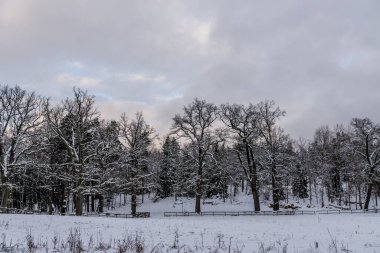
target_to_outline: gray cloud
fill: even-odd
[[[59,1],[39,0],[34,1],[4,0],[0,2],[0,83],[5,84],[18,84],[59,100],[70,94],[73,85],[85,88],[97,96],[99,110],[109,117],[116,117],[123,111],[132,114],[137,110],[143,111],[148,121],[163,134],[169,130],[172,116],[194,97],[201,97],[216,103],[230,102],[253,103],[266,99],[273,99],[288,113],[281,122],[286,131],[296,137],[301,136],[310,137],[319,125],[326,124],[347,123],[354,116],[368,116],[380,123],[380,116],[377,112],[380,102],[380,71],[380,35],[377,31],[380,24],[380,3],[374,0],[322,1],[211,1],[132,1],[110,0]]]

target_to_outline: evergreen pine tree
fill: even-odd
[[[179,145],[175,138],[171,138],[168,136],[166,138],[162,148],[162,158],[160,166],[159,179],[159,185],[157,193],[158,197],[165,198],[171,196],[174,192],[174,185],[177,181],[175,177],[176,168],[178,165],[179,149],[180,151]]]
[[[296,172],[293,181],[293,186],[292,188],[294,196],[296,196],[300,198],[308,198],[308,185],[307,181],[306,174],[302,169],[301,164],[298,163],[296,166]]]

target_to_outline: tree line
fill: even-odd
[[[197,98],[183,107],[181,113],[174,115],[171,130],[162,140],[162,144],[157,144],[159,139],[155,131],[138,111],[132,118],[123,113],[118,120],[104,120],[95,106],[95,97],[82,89],[74,88],[72,96],[54,105],[49,99],[17,86],[0,86],[0,146],[1,208],[36,208],[54,212],[67,213],[70,201],[77,215],[87,212],[102,212],[116,194],[130,197],[131,213],[136,215],[138,196],[143,202],[146,195],[152,195],[157,199],[171,197],[195,197],[195,212],[201,212],[202,199],[218,197],[224,200],[240,191],[252,195],[254,211],[260,211],[260,205],[266,201],[277,211],[291,197],[323,206],[328,203],[341,206],[353,206],[366,209],[376,204],[380,190],[379,170],[380,156],[380,126],[367,118],[355,118],[347,125],[337,125],[333,130],[326,126],[319,127],[311,140],[293,140],[277,123],[286,113],[272,101],[265,101],[254,104],[228,104],[216,105]]]

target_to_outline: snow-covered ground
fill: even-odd
[[[176,199],[173,197],[162,199],[155,201],[146,197],[144,199],[144,203],[142,203],[141,196],[138,196],[138,212],[150,212],[152,217],[161,217],[164,212],[194,212],[195,208],[195,199],[183,197]],[[216,211],[214,212],[223,211],[253,211],[253,202],[252,195],[239,194],[233,199],[228,198],[224,201],[218,198],[202,200],[201,205],[201,210],[204,211]],[[298,210],[308,211],[325,210],[326,208],[337,209],[326,204],[325,208],[321,208],[319,204],[315,203],[309,205],[309,200],[300,200],[300,201],[290,198],[288,204],[292,204],[298,207]],[[130,213],[130,199],[129,197],[124,205],[119,202],[114,203],[115,208],[105,208],[105,212],[114,213]],[[272,209],[270,206],[271,201],[261,201],[261,211],[271,211]],[[281,201],[282,206],[286,204],[284,201]],[[117,196],[115,199],[118,200]]]
[[[57,251],[55,252],[69,252],[68,241],[78,227],[84,251],[91,252],[117,252],[117,243],[130,236],[141,236],[144,246],[145,252],[150,252],[156,245],[156,252],[178,252],[178,249],[172,249],[177,244],[181,248],[180,252],[296,252],[356,252],[360,253],[369,252],[380,252],[380,214],[351,214],[319,215],[239,217],[175,217],[171,218],[157,217],[146,219],[101,218],[97,217],[72,217],[58,216],[1,214],[0,219],[0,251],[5,249],[4,245],[15,245],[19,248],[27,248],[27,234],[31,235],[28,242],[33,241],[37,251],[42,252],[54,252],[54,240],[60,250],[66,247],[66,251]],[[107,250],[105,245],[112,246]]]
[[[151,212],[151,218],[145,219],[134,219],[94,217],[0,214],[0,251],[17,252],[22,252],[26,249],[37,252],[78,252],[74,246],[81,242],[81,248],[87,252],[138,252],[136,248],[139,244],[143,245],[144,252],[282,252],[293,252],[297,253],[308,252],[380,252],[380,213],[348,214],[277,216],[266,216],[214,217],[210,216],[196,217],[163,217],[164,211],[189,212],[194,211],[194,199],[188,198],[168,198],[155,201],[146,197],[143,204],[141,196],[138,196],[138,212]],[[202,211],[253,211],[252,195],[240,194],[233,199],[207,199],[202,204]],[[116,208],[105,209],[105,212],[118,213],[130,213],[130,198],[124,203],[123,198],[114,198],[118,201],[113,204]],[[290,202],[299,207],[299,210],[321,210],[320,205],[314,204],[310,206],[308,201],[298,201],[292,198]],[[272,210],[269,206],[270,201],[262,201],[261,206],[262,210]]]
[[[150,212],[152,217],[159,217],[163,215],[163,212],[194,212],[195,208],[195,199],[183,197],[176,200],[172,197],[161,199],[155,202],[151,199],[145,197],[144,203],[141,203],[141,196],[138,196],[138,208],[137,208],[139,212]],[[201,211],[253,211],[253,203],[252,196],[242,194],[233,200],[229,199],[226,199],[225,202],[221,199],[216,198],[214,199],[208,199],[201,202]],[[106,210],[106,212],[115,213],[130,213],[130,199],[128,199],[125,206],[117,204],[115,209]],[[263,210],[272,210],[264,204],[262,206]]]

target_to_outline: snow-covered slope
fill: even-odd
[[[174,197],[171,197],[163,199],[156,199],[145,197],[143,204],[140,195],[138,198],[138,212],[150,212],[152,217],[162,217],[164,212],[194,212],[195,208],[195,199],[183,197],[175,199]],[[239,193],[236,197],[223,200],[218,198],[208,199],[202,201],[201,208],[202,211],[254,211],[252,195],[248,195]],[[321,208],[315,204],[311,206],[309,205],[307,200],[298,201],[291,198],[288,203],[298,207],[298,210],[320,210]],[[105,212],[116,213],[130,213],[130,201],[129,197],[124,205],[118,202],[115,204],[115,208],[106,209]],[[272,210],[270,207],[270,201],[262,201],[261,206],[261,211],[268,211]],[[280,205],[285,205],[286,203],[282,201]],[[328,206],[325,208],[334,208]]]

